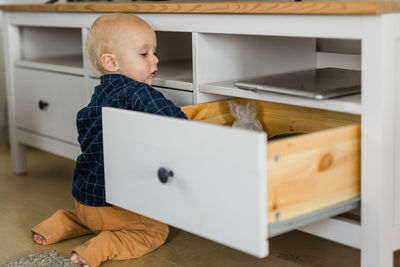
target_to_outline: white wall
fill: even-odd
[[[2,23],[0,23],[0,143],[6,143],[8,139],[7,122],[7,115],[6,96],[4,66],[4,54],[2,30]],[[25,4],[34,3],[43,3],[47,0],[0,0],[0,5],[7,4],[17,4],[21,3]],[[2,13],[0,10],[0,21],[2,21]]]

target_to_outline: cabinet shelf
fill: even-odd
[[[65,56],[60,56],[46,57],[23,59],[17,60],[14,65],[21,67],[25,67],[43,70],[47,70],[73,74],[83,75],[84,73],[83,63],[83,59],[82,55],[69,55]]]
[[[215,83],[200,84],[199,87],[200,92],[228,96],[261,100],[280,103],[321,109],[348,113],[361,115],[361,95],[359,94],[325,100],[316,100],[298,97],[266,92],[257,92],[245,90],[236,87],[234,84],[237,80],[228,80],[230,81],[214,82]]]
[[[159,70],[157,76],[154,81],[154,86],[166,87],[184,90],[193,91],[193,77],[192,64],[191,60],[173,60],[171,61],[160,62],[158,65]]]

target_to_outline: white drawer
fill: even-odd
[[[154,86],[157,90],[161,92],[166,98],[170,100],[177,106],[181,106],[192,105],[193,103],[193,93],[191,92],[167,88],[163,88]]]
[[[85,92],[84,88],[83,78],[79,76],[55,73],[29,69],[19,68],[15,69],[16,124],[19,128],[75,144],[77,144],[76,116],[79,110],[84,107]]]
[[[341,213],[355,207],[360,193],[360,128],[358,116],[264,102],[255,101],[263,124],[269,135],[293,132],[308,133],[266,143],[265,133],[223,127],[215,124],[231,125],[233,119],[229,112],[228,101],[189,106],[181,108],[191,120],[197,120],[208,123],[202,123],[131,111],[109,108],[103,108],[103,129],[105,164],[106,198],[108,202],[153,218],[259,257],[267,256],[268,252],[268,237],[284,232],[314,221]],[[165,184],[161,182],[159,173],[162,167],[173,172]]]
[[[166,98],[170,100],[177,106],[181,106],[192,105],[193,103],[193,93],[191,92],[181,90],[177,90],[172,88],[166,88],[154,86],[153,87],[162,93]],[[94,91],[95,87],[100,84],[100,80],[95,78],[89,78],[89,100]]]

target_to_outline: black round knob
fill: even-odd
[[[40,110],[45,110],[48,106],[49,104],[46,102],[42,100],[40,100],[38,104]]]
[[[167,169],[163,167],[160,167],[158,170],[158,177],[160,182],[164,184],[168,182],[169,178],[169,177],[173,177],[174,174],[173,171]]]

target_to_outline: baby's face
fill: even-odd
[[[137,81],[146,83],[151,86],[158,70],[157,65],[159,61],[156,55],[156,36],[154,31],[147,25],[136,26],[134,31],[128,24],[122,34],[124,35],[116,54],[119,66],[119,72],[128,77]]]

